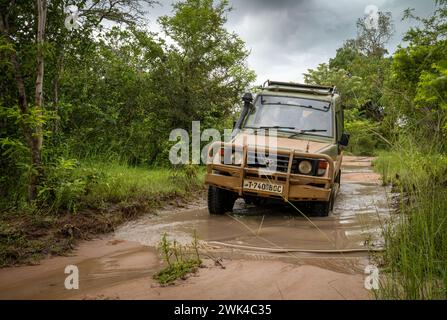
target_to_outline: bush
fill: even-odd
[[[345,112],[346,121],[345,119],[345,131],[350,134],[349,146],[347,147],[347,151],[356,155],[363,155],[367,156],[374,155],[378,149],[382,149],[386,146],[380,137],[380,124],[361,117],[357,109],[347,110]]]
[[[82,203],[81,201],[82,197],[90,192],[94,184],[97,184],[101,177],[101,173],[91,168],[80,168],[80,163],[75,159],[69,159],[59,158],[56,162],[48,166],[45,171],[45,179],[39,187],[37,201],[40,206],[47,207],[51,213],[61,209],[65,209],[71,212],[75,212]]]

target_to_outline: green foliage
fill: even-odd
[[[214,127],[224,119],[229,116],[235,105],[240,102],[240,95],[243,91],[255,78],[254,72],[247,68],[246,59],[249,53],[245,48],[244,42],[235,34],[228,31],[224,28],[227,14],[230,10],[227,1],[197,0],[187,0],[173,5],[174,15],[160,17],[159,22],[164,32],[174,40],[176,45],[168,48],[168,54],[165,61],[156,72],[163,80],[154,84],[159,92],[164,98],[160,103],[159,113],[171,128],[189,128],[192,120],[201,120],[203,127]]]
[[[427,105],[436,106],[444,112],[447,111],[447,60],[443,60],[433,64],[431,70],[425,70],[421,73],[415,98],[416,105]]]
[[[160,242],[159,248],[167,267],[154,275],[154,279],[158,280],[162,284],[168,284],[173,282],[178,279],[185,279],[187,274],[196,272],[198,267],[202,264],[199,254],[197,236],[194,232],[194,239],[190,245],[181,245],[175,240],[171,241],[167,239],[167,234],[164,233]]]
[[[355,39],[347,39],[343,44],[343,46],[337,49],[335,57],[329,59],[329,69],[344,69],[350,73],[353,71],[351,68],[352,61],[359,55]]]
[[[0,151],[1,155],[0,166],[0,208],[16,207],[23,199],[22,198],[23,194],[24,196],[27,177],[27,172],[29,168],[29,150],[21,140],[22,139],[11,137],[2,137],[0,140]]]
[[[437,1],[438,6],[434,14],[427,18],[417,18],[410,10],[406,10],[406,17],[415,19],[420,22],[418,27],[410,29],[403,38],[409,43],[405,48],[400,48],[395,52],[388,76],[385,81],[384,92],[381,101],[386,107],[387,114],[381,126],[386,129],[393,146],[390,152],[382,153],[374,163],[377,171],[381,173],[385,184],[390,183],[400,195],[397,205],[400,214],[393,218],[392,225],[385,231],[386,247],[383,260],[388,274],[379,292],[379,298],[398,299],[446,299],[447,285],[447,235],[445,226],[447,219],[447,159],[445,155],[445,142],[447,113],[445,108],[446,88],[446,66],[445,53],[447,48],[446,35],[447,1]]]
[[[386,147],[381,137],[388,131],[387,122],[383,122],[384,108],[381,103],[382,95],[382,90],[389,66],[389,60],[381,57],[375,56],[368,57],[355,52],[355,58],[345,65],[346,69],[338,68],[343,63],[347,63],[341,55],[344,55],[348,49],[350,55],[354,53],[349,46],[338,51],[335,59],[331,60],[330,64],[320,64],[315,70],[308,70],[308,73],[304,75],[306,83],[312,83],[326,85],[335,85],[340,93],[342,100],[342,104],[345,110],[345,130],[351,135],[350,144],[347,151],[355,154],[366,155],[371,155],[375,153],[376,149]],[[332,63],[333,68],[329,67]]]
[[[360,117],[357,109],[345,110],[345,131],[350,134],[350,142],[347,148],[347,151],[356,155],[374,155],[377,149],[383,148],[384,144],[378,136],[379,135],[380,125],[376,122]]]
[[[379,298],[394,299],[447,299],[447,234],[446,230],[447,216],[447,191],[445,187],[447,180],[447,157],[436,153],[430,154],[419,148],[417,143],[407,140],[404,146],[391,152],[381,153],[379,157],[374,163],[376,170],[382,174],[385,183],[392,183],[395,189],[400,192],[398,207],[400,214],[395,216],[390,227],[385,231],[386,248],[384,259],[387,280],[382,282],[379,294]]]
[[[226,2],[211,5],[213,1],[185,1],[173,5],[173,15],[161,17],[159,21],[162,28],[177,44],[169,46],[155,34],[135,27],[124,29],[115,28],[98,36],[97,41],[89,40],[84,42],[90,48],[81,55],[75,51],[64,57],[64,69],[60,75],[60,88],[62,93],[58,107],[58,113],[61,118],[59,125],[59,137],[55,137],[53,142],[59,144],[61,138],[68,142],[73,154],[78,158],[89,157],[110,157],[125,161],[132,165],[143,164],[167,164],[167,153],[170,146],[167,142],[170,130],[177,128],[190,129],[192,120],[200,120],[203,127],[216,127],[230,114],[244,89],[254,78],[253,72],[246,67],[247,51],[242,40],[224,28],[228,6]]]
[[[400,122],[402,127],[413,130],[418,132],[418,137],[423,145],[436,139],[440,151],[444,148],[445,133],[447,115],[445,106],[446,90],[446,61],[445,56],[447,48],[446,33],[447,7],[445,2],[438,2],[439,5],[433,15],[427,18],[415,17],[411,11],[407,11],[406,17],[415,19],[420,22],[418,27],[409,29],[404,38],[409,44],[404,48],[399,48],[394,55],[390,75],[386,81],[384,95],[382,100],[387,106],[387,111],[390,122]]]
[[[324,85],[335,85],[338,91],[340,92],[343,106],[348,109],[355,108],[359,108],[367,102],[367,95],[365,91],[365,84],[362,78],[358,76],[351,76],[348,71],[344,69],[331,69],[328,64],[324,63],[319,65],[316,69],[309,69],[307,74],[304,74],[305,82],[308,83]]]
[[[76,170],[79,165],[78,161],[74,159],[69,159],[59,158],[53,163],[46,166],[45,179],[39,187],[37,201],[40,207],[47,207],[49,212],[57,212],[61,210],[67,210],[75,213],[78,207],[83,205],[83,196],[88,194],[91,190],[92,186],[98,182],[100,177],[97,171],[83,169],[81,170]]]

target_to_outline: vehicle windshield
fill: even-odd
[[[268,96],[264,95],[257,98],[253,108],[249,113],[247,117],[243,128],[262,129],[274,128],[282,132],[289,132],[292,134],[307,134],[328,137],[333,137],[332,115],[329,102],[319,100],[315,100],[291,97],[275,96]]]

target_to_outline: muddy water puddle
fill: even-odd
[[[192,235],[196,232],[201,241],[211,246],[225,256],[231,253],[232,257],[262,258],[299,256],[303,258],[328,257],[340,253],[348,256],[367,257],[369,249],[378,250],[381,245],[381,229],[389,215],[388,204],[388,190],[377,183],[365,181],[362,175],[356,181],[355,177],[345,181],[342,175],[342,186],[330,217],[304,217],[294,208],[283,203],[272,203],[261,206],[246,205],[242,199],[237,200],[232,215],[209,216],[205,203],[202,207],[183,210],[162,211],[156,216],[148,216],[120,227],[115,233],[115,237],[140,243],[152,247],[156,246],[165,232],[170,238],[185,244],[192,242]],[[370,167],[346,167],[346,176],[365,171],[370,172]],[[306,208],[298,208],[305,214]]]
[[[67,257],[57,257],[45,260],[39,265],[0,269],[0,299],[61,299],[70,298],[75,294],[80,293],[84,294],[121,283],[149,276],[153,274],[160,269],[160,262],[155,252],[146,247],[139,244],[112,239],[97,239],[89,242],[85,242]],[[79,290],[67,290],[64,284],[69,273],[65,273],[65,268],[70,265],[78,267],[79,275]],[[80,298],[89,298],[89,295],[81,295]],[[113,295],[105,298],[114,299]]]

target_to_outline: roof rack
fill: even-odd
[[[266,80],[263,85],[262,88],[268,89],[285,90],[304,92],[313,92],[313,93],[326,95],[328,94],[333,95],[337,92],[335,86],[324,86],[316,85],[304,84],[289,82],[285,82]]]

